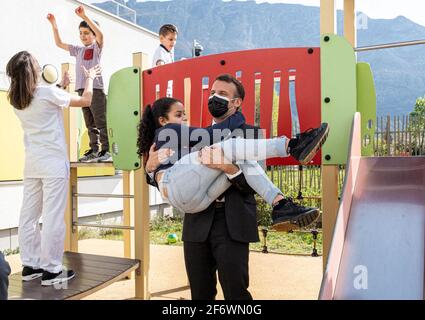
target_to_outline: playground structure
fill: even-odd
[[[317,126],[322,122],[328,122],[331,129],[328,139],[321,152],[313,160],[312,164],[322,165],[323,215],[323,260],[325,271],[319,299],[410,298],[423,299],[423,266],[424,262],[423,211],[425,204],[422,198],[425,162],[423,158],[366,158],[372,154],[370,139],[373,135],[376,118],[376,98],[372,72],[368,64],[355,61],[355,0],[344,0],[344,37],[335,36],[335,0],[321,0],[321,34],[320,47],[269,49],[252,50],[201,57],[151,69],[147,68],[148,60],[146,55],[139,53],[133,55],[133,66],[116,72],[111,78],[108,102],[108,123],[115,168],[123,170],[124,194],[114,196],[124,198],[124,225],[107,227],[125,230],[125,259],[91,257],[102,271],[101,261],[125,265],[102,283],[88,283],[82,290],[80,282],[75,284],[74,293],[57,298],[80,298],[135,270],[135,298],[149,299],[149,209],[148,188],[145,182],[143,162],[136,154],[137,126],[144,106],[165,95],[171,80],[174,97],[184,101],[189,124],[196,126],[207,126],[212,120],[207,111],[208,88],[216,76],[222,73],[231,73],[241,80],[247,92],[242,109],[249,123],[254,123],[256,99],[260,100],[261,109],[259,125],[269,138],[274,131],[279,135],[292,136],[294,107],[289,98],[289,83],[295,83],[296,107],[301,131]],[[87,278],[92,276],[90,257],[78,255],[78,214],[77,197],[105,197],[109,195],[78,194],[78,167],[91,165],[72,162],[71,170],[69,204],[67,210],[66,262],[81,260],[81,275],[87,270]],[[358,265],[370,268],[370,285],[372,274],[378,278],[376,287],[363,290],[353,288],[353,270]],[[72,115],[67,110],[66,119],[71,162],[76,159]],[[347,162],[348,166],[341,203],[338,199],[338,166]],[[393,232],[400,222],[404,223],[397,233],[397,239],[403,239],[402,245],[383,241],[383,235],[390,227]],[[297,165],[293,159],[270,159],[268,165]],[[134,260],[130,259],[130,230],[134,230]],[[21,297],[33,297],[31,288],[22,286]],[[383,258],[385,247],[390,244],[395,246]],[[407,280],[403,277],[412,265],[414,269]],[[386,212],[390,207],[394,211],[389,218]],[[134,217],[134,225],[130,226],[131,210]],[[406,199],[412,199],[411,206],[407,207]],[[409,214],[408,210],[415,210],[415,214]],[[399,275],[399,281],[391,283]],[[279,102],[273,106],[277,96]],[[130,199],[135,199],[131,207]]]

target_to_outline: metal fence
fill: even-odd
[[[412,156],[425,155],[425,128],[423,124],[425,121],[420,121],[408,115],[402,116],[383,116],[377,118],[376,129],[373,141],[374,152],[374,156]],[[303,205],[321,207],[321,166],[270,166],[267,171],[270,178],[286,195],[295,199],[299,199]],[[340,165],[338,181],[339,183],[339,191],[341,192],[345,175],[345,165]]]
[[[425,155],[425,149],[424,142],[425,134],[424,121],[408,115],[401,116],[382,116],[377,118],[376,129],[375,135],[373,141],[375,156],[410,156]]]
[[[277,186],[282,190],[285,195],[298,200],[304,205],[317,207],[321,207],[321,196],[322,192],[321,177],[321,166],[270,166],[267,171],[270,178],[274,183]],[[341,192],[345,174],[345,165],[340,165],[339,168],[338,183],[340,192]]]

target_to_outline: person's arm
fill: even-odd
[[[161,162],[165,160],[174,154],[174,150],[167,148],[162,148],[156,151],[156,145],[154,142],[150,148],[148,158],[145,164],[146,180],[147,183],[152,186],[157,187],[157,182],[156,184],[154,173],[156,169],[160,166]]]
[[[255,192],[250,186],[247,181],[241,169],[236,165],[228,162],[225,158],[222,149],[213,145],[212,147],[207,147],[202,149],[200,153],[199,159],[202,164],[210,168],[223,171],[227,176],[232,185],[238,189],[241,193],[248,194],[254,194]]]
[[[91,105],[92,98],[93,94],[93,82],[96,77],[101,73],[101,67],[100,69],[99,65],[88,70],[83,67],[84,72],[86,77],[86,80],[84,92],[82,96],[71,95],[70,106],[71,107],[87,107]]]
[[[52,28],[55,42],[56,46],[57,46],[62,49],[68,51],[70,51],[69,44],[64,43],[61,39],[58,29],[55,17],[54,16],[54,15],[49,13],[47,16],[48,21],[51,23]]]
[[[86,21],[89,26],[94,32],[96,36],[96,41],[98,44],[100,48],[102,48],[104,43],[104,36],[102,31],[98,25],[92,20],[87,16],[85,10],[83,6],[79,6],[75,11],[76,14],[85,21]]]
[[[161,163],[168,159],[169,157],[173,156],[175,152],[172,149],[168,148],[162,148],[158,150],[156,150],[156,145],[154,142],[150,148],[148,157],[147,161],[145,165],[145,170],[148,174],[152,173],[159,167]]]

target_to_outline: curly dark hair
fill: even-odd
[[[140,123],[138,127],[138,139],[137,143],[138,151],[139,156],[145,156],[146,159],[155,137],[155,133],[156,129],[160,128],[159,118],[163,117],[168,120],[168,114],[170,110],[172,105],[176,103],[182,103],[178,100],[173,98],[161,98],[155,101],[151,107],[151,105],[147,105],[144,110]]]

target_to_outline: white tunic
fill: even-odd
[[[13,109],[20,120],[24,133],[25,161],[24,178],[65,178],[69,176],[69,164],[65,136],[63,116],[63,108],[69,107],[71,97],[70,94],[52,85],[40,85],[35,89],[34,97],[30,105],[23,110]]]

